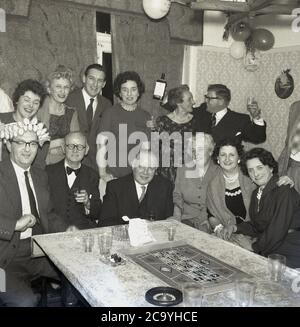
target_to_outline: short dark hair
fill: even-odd
[[[19,99],[22,96],[28,91],[30,91],[40,97],[40,107],[41,107],[47,94],[46,90],[42,84],[36,80],[32,79],[26,79],[18,84],[12,96],[12,99],[15,110],[16,110]]]
[[[241,160],[241,169],[243,173],[247,176],[249,176],[247,166],[246,164],[248,160],[256,158],[260,160],[260,162],[264,165],[266,165],[273,169],[273,174],[277,174],[278,172],[278,165],[277,161],[273,157],[272,153],[262,148],[257,147],[250,150],[246,152],[243,156]]]
[[[225,100],[227,104],[229,104],[231,100],[231,93],[230,89],[228,89],[225,85],[221,84],[211,84],[210,86],[209,84],[207,91],[210,91],[215,92],[217,97],[220,97]]]
[[[215,163],[217,163],[220,150],[223,146],[231,146],[235,148],[236,148],[238,155],[240,158],[244,155],[244,151],[243,146],[238,138],[225,138],[217,143],[215,147],[213,152],[212,157]]]
[[[119,73],[116,77],[113,84],[113,89],[114,95],[121,99],[120,94],[121,89],[121,85],[127,82],[128,81],[135,81],[137,85],[139,93],[138,101],[142,95],[145,91],[145,85],[144,83],[137,72],[133,71],[124,71],[126,72]]]
[[[168,103],[171,110],[172,111],[174,111],[176,109],[178,104],[183,102],[183,94],[188,91],[189,91],[189,89],[188,85],[184,84],[178,87],[170,89],[168,93]]]
[[[86,77],[88,74],[89,70],[94,69],[99,70],[97,71],[103,72],[105,76],[105,81],[106,79],[106,72],[103,66],[99,64],[97,64],[95,63],[90,65],[85,69],[84,74]]]

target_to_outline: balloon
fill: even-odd
[[[230,54],[233,58],[238,59],[239,59],[243,58],[246,52],[246,48],[244,42],[240,42],[237,41],[233,42],[230,48]]]
[[[266,51],[272,48],[274,44],[275,38],[274,40],[274,35],[269,31],[265,29],[254,29],[251,36],[252,40],[252,43],[253,47],[257,49],[262,51]]]
[[[171,0],[143,0],[143,8],[145,12],[150,18],[155,19],[159,19],[165,16],[169,12],[171,4]]]
[[[232,38],[236,41],[244,41],[250,36],[251,32],[250,26],[246,23],[242,22],[236,24],[231,27],[231,34]]]

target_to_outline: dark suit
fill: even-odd
[[[7,292],[0,295],[0,303],[1,299],[6,303],[12,303],[12,305],[18,305],[13,301],[25,306],[35,304],[35,299],[31,290],[27,283],[30,278],[40,275],[51,276],[55,276],[45,258],[30,258],[31,251],[30,246],[30,238],[24,240],[20,240],[20,232],[15,231],[16,222],[22,217],[22,207],[20,191],[16,175],[10,159],[0,163],[0,261],[0,267],[6,271],[7,275]],[[48,180],[47,175],[44,171],[31,166],[30,172],[35,190],[39,213],[40,225],[43,234],[58,231],[65,231],[67,226],[63,222],[60,217],[55,214],[50,199],[48,188]]]
[[[212,114],[206,110],[206,104],[202,104],[199,108],[195,108],[193,112],[195,119],[195,125],[196,131],[208,133],[212,135],[216,143],[226,138],[238,137],[241,141],[245,141],[257,144],[264,142],[266,139],[266,124],[263,126],[258,125],[251,121],[250,115],[236,112],[229,109],[223,118],[219,122],[215,127],[211,128]]]
[[[87,115],[86,108],[82,92],[82,89],[77,89],[70,93],[66,101],[66,104],[76,109],[78,113],[78,118],[79,122],[80,130],[87,135],[89,147],[89,151],[88,155],[84,159],[83,163],[98,172],[98,168],[96,162],[96,151],[97,153],[96,139],[99,132],[100,121],[102,112],[111,106],[111,102],[103,96],[99,95],[97,97],[98,104],[95,112],[93,118],[92,123],[90,131],[89,129],[87,119]]]
[[[173,201],[172,194],[173,188],[171,182],[163,177],[156,175],[148,185],[146,193],[141,203],[139,203],[135,184],[133,175],[130,174],[123,177],[108,182],[105,195],[103,200],[103,204],[101,213],[101,217],[99,221],[99,226],[107,226],[123,224],[122,216],[127,216],[130,218],[142,218],[147,219],[150,213],[154,213],[155,217],[155,220],[160,220],[165,219],[173,215]]]
[[[84,229],[98,227],[94,220],[99,219],[101,206],[100,196],[98,187],[99,181],[99,177],[97,173],[89,167],[82,164],[79,172],[71,188],[69,188],[64,164],[64,160],[63,160],[55,164],[47,166],[46,170],[48,174],[49,180],[51,199],[55,206],[55,210],[65,221],[68,226],[73,225],[80,229]],[[74,188],[85,189],[90,196],[90,211],[89,215],[86,215],[84,205],[75,201],[74,192]]]

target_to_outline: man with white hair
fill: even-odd
[[[99,222],[99,226],[107,226],[123,224],[122,216],[127,216],[130,218],[138,218],[160,220],[170,217],[173,213],[172,186],[171,182],[163,177],[155,175],[156,170],[158,166],[158,160],[154,153],[148,150],[141,150],[131,163],[133,173],[108,182],[102,208],[101,215]]]

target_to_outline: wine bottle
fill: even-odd
[[[161,78],[157,80],[156,80],[154,88],[153,97],[155,99],[162,100],[164,96],[167,85],[167,83],[165,79],[165,75],[166,74],[162,73]]]

